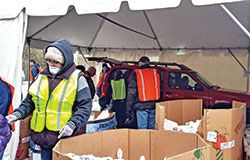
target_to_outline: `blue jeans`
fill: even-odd
[[[41,160],[52,160],[52,149],[41,149]]]
[[[155,129],[155,109],[146,109],[144,110],[138,110],[136,111],[137,121],[138,129]]]

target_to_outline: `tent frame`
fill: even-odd
[[[109,18],[107,18],[108,14],[109,13],[103,14],[96,13],[95,15],[101,18],[102,18],[102,20],[96,32],[93,37],[89,46],[85,46],[73,45],[70,46],[77,48],[82,55],[83,55],[83,53],[81,49],[83,49],[87,50],[89,54],[93,50],[104,50],[102,51],[111,50],[157,50],[162,51],[173,50],[177,51],[182,50],[227,50],[237,62],[245,72],[249,72],[250,66],[250,47],[230,47],[208,48],[204,47],[198,48],[185,48],[187,47],[181,48],[164,48],[162,47],[157,35],[155,31],[145,10],[142,10],[144,16],[149,26],[154,37],[151,36],[121,24]],[[116,48],[108,47],[110,48],[104,47],[92,47],[99,34],[102,27],[105,22],[106,21],[107,21],[122,28],[142,36],[155,40],[159,48]],[[51,41],[43,40],[32,38],[35,36],[65,16],[65,15],[58,17],[49,23],[27,38],[27,42],[29,47],[29,61],[30,59],[30,43],[32,40],[50,43],[54,43]],[[234,22],[244,33],[250,40],[250,33],[230,11],[225,5],[221,4],[220,5],[220,6],[223,10]],[[233,50],[248,50],[248,65],[247,70],[244,66],[237,58],[233,52],[231,51]],[[247,91],[249,91],[249,76],[247,76]],[[71,7],[73,8],[70,8],[68,13],[70,13],[75,8]]]

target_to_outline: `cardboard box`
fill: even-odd
[[[188,100],[181,100],[169,101],[161,102],[156,104],[156,114],[155,127],[157,130],[161,130],[164,129],[164,119],[166,118],[169,120],[176,122],[180,125],[184,125],[187,122],[192,121],[196,121],[197,119],[201,120],[202,118],[202,100],[200,99],[192,99]]]
[[[101,131],[112,129],[114,129],[115,123],[115,118],[114,113],[109,113],[109,117],[104,119],[88,121],[86,127],[86,133]],[[99,111],[93,111],[92,110],[91,115],[93,115],[95,119],[102,113]]]
[[[28,155],[29,146],[30,138],[30,122],[31,116],[26,117],[23,121],[22,119],[20,122],[20,131],[19,142],[17,151],[16,156],[16,160],[20,160],[26,158]]]
[[[246,126],[246,104],[244,103],[234,101],[232,105],[232,109],[205,109],[204,112],[204,116],[202,120],[203,122],[203,127],[204,139],[206,140],[211,138],[212,137],[209,138],[209,131],[212,132],[216,132],[217,134],[216,138],[216,142],[210,143],[216,150],[217,154],[216,159],[220,157],[223,157],[223,159],[230,160],[240,160],[242,159],[243,151],[243,146],[244,130]]]
[[[184,124],[189,121],[194,121],[197,119],[202,119],[198,130],[198,134],[202,136],[207,142],[214,141],[210,143],[216,151],[216,157],[211,159],[215,159],[222,158],[228,160],[236,160],[241,159],[242,153],[242,141],[244,136],[244,132],[246,119],[246,104],[244,103],[234,101],[232,105],[232,109],[204,109],[204,116],[202,116],[202,100],[198,99],[196,100],[179,100],[162,102],[156,104],[156,129],[162,130],[164,125],[164,118],[174,121],[180,124]]]
[[[118,129],[116,130],[111,130],[99,132],[90,133],[69,138],[65,139],[61,139],[56,145],[53,150],[53,160],[69,160],[71,159],[64,155],[68,153],[73,153],[77,155],[92,154],[98,157],[103,157],[110,156],[113,158],[117,158],[117,151],[120,147],[123,152],[123,159],[128,160],[139,160],[141,156],[145,156],[145,160],[163,160],[165,156],[170,160],[188,160],[195,159],[201,157],[205,160],[210,160],[210,152],[211,146],[209,145],[199,136],[195,134],[184,133],[180,133],[161,130],[162,131],[150,130],[144,130],[122,129]]]

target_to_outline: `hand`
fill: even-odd
[[[69,128],[69,125],[64,125],[62,129],[60,130],[58,138],[59,140],[62,136],[63,137],[71,136],[73,134],[73,130],[70,126]]]
[[[10,124],[18,119],[17,118],[15,115],[11,114],[9,115],[8,115],[5,117],[8,121],[9,125]]]
[[[126,119],[124,123],[127,124],[129,124],[133,122],[135,117],[134,118],[134,114],[132,112]]]
[[[111,113],[114,112],[112,105],[107,104],[106,107],[106,108],[110,114]]]

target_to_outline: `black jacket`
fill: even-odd
[[[127,110],[126,112],[128,117],[132,112],[134,110],[138,110],[151,109],[155,109],[155,105],[156,101],[153,101],[141,102],[138,97],[137,77],[135,72],[134,72],[131,77],[128,86],[127,93],[127,97],[126,104]],[[140,69],[150,68],[149,65],[144,65],[139,68]]]

